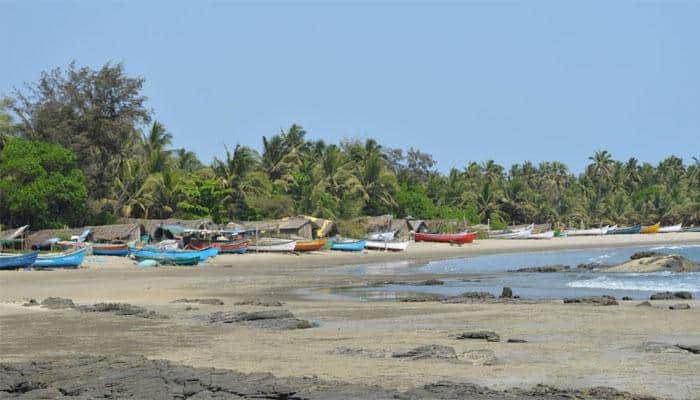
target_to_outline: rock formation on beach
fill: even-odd
[[[695,263],[683,256],[679,255],[670,255],[651,252],[645,252],[643,253],[635,253],[629,261],[604,269],[605,272],[625,272],[642,273],[668,271],[675,272],[691,272],[700,271],[700,264]]]

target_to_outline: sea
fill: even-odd
[[[700,262],[700,244],[667,246],[586,249],[559,251],[499,254],[435,261],[425,263],[397,262],[364,265],[349,267],[352,273],[360,275],[397,275],[397,281],[405,274],[425,274],[426,278],[434,274],[451,274],[451,278],[444,280],[445,284],[428,286],[396,284],[345,289],[339,290],[336,294],[367,300],[395,299],[416,292],[446,295],[455,295],[468,291],[485,291],[499,296],[504,286],[511,287],[514,293],[525,299],[550,299],[579,296],[608,295],[619,297],[627,296],[634,299],[648,299],[651,294],[662,291],[690,291],[696,299],[700,294],[700,272],[678,273],[668,271],[649,273],[608,273],[596,271],[549,273],[518,273],[510,271],[521,268],[560,264],[575,267],[580,264],[614,264],[627,261],[634,252],[649,251],[682,255],[696,262]]]

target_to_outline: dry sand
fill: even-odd
[[[38,360],[77,352],[88,354],[139,354],[151,358],[163,358],[195,366],[227,368],[244,372],[269,372],[281,376],[315,375],[321,378],[403,389],[441,380],[467,381],[499,389],[517,386],[527,387],[542,383],[567,388],[610,386],[635,393],[674,398],[700,398],[700,356],[685,352],[643,352],[637,347],[646,341],[700,345],[700,301],[684,301],[692,306],[690,310],[670,311],[667,306],[676,302],[653,302],[659,307],[634,307],[639,302],[621,302],[620,306],[565,305],[558,301],[530,304],[466,304],[363,302],[322,295],[325,288],[393,278],[389,275],[363,276],[347,275],[341,265],[407,260],[418,261],[503,252],[534,251],[657,244],[700,243],[700,233],[555,239],[548,241],[506,241],[484,240],[464,247],[421,243],[410,246],[406,253],[318,253],[298,255],[253,254],[241,256],[221,255],[209,266],[138,269],[131,260],[90,256],[88,266],[79,270],[31,271],[0,271],[0,361]],[[293,312],[297,317],[321,323],[313,329],[279,331],[236,325],[211,325],[202,320],[212,312],[269,310],[274,308],[233,304],[246,299],[272,299],[285,302],[282,308]],[[381,353],[403,350],[427,344],[451,345],[459,353],[479,349],[494,350],[498,362],[494,365],[481,366],[437,360],[405,361],[397,359],[333,354],[339,346]],[[135,304],[168,315],[169,319],[152,319],[20,306],[27,298],[43,299],[49,296],[69,297],[81,305],[109,301]],[[455,340],[449,335],[467,330],[491,330],[503,337],[501,342]],[[175,298],[222,298],[224,306],[172,303]],[[505,343],[508,338],[525,338],[529,343]],[[427,279],[425,275],[400,279]]]

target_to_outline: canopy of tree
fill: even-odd
[[[126,77],[122,64],[108,64],[96,71],[71,64],[65,71],[58,69],[42,74],[39,81],[0,103],[0,172],[0,223],[14,225],[29,223],[35,228],[82,222],[94,224],[107,223],[119,217],[178,218],[210,217],[219,222],[272,218],[302,213],[335,219],[391,213],[399,217],[408,215],[418,218],[452,218],[501,226],[507,223],[626,224],[658,222],[700,224],[700,158],[688,165],[672,155],[655,166],[632,159],[615,161],[607,151],[596,152],[584,172],[576,176],[561,162],[523,163],[506,169],[492,161],[467,163],[463,169],[452,169],[447,175],[437,172],[434,157],[415,149],[403,150],[384,147],[374,140],[353,140],[332,144],[307,139],[307,132],[298,124],[262,140],[262,152],[240,145],[222,149],[223,156],[209,165],[202,164],[190,150],[172,148],[172,134],[159,122],[153,122],[142,93],[143,79]],[[75,170],[76,157],[81,171]]]

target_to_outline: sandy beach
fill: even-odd
[[[668,306],[679,301],[654,301],[654,307],[635,307],[640,301],[621,301],[619,305],[606,307],[584,304],[564,304],[560,301],[445,304],[438,302],[365,302],[325,295],[327,288],[363,284],[389,279],[390,275],[360,276],[346,273],[342,266],[393,261],[423,261],[498,253],[628,246],[700,244],[700,233],[566,238],[546,241],[508,241],[482,240],[464,247],[423,243],[412,244],[405,253],[364,252],[360,254],[334,253],[221,255],[205,266],[138,269],[132,260],[90,256],[86,267],[78,270],[30,271],[0,271],[0,362],[18,362],[50,359],[75,354],[118,356],[132,353],[152,359],[165,359],[190,366],[223,368],[247,373],[266,372],[281,377],[315,376],[322,379],[405,390],[437,381],[470,382],[499,390],[543,384],[572,389],[607,386],[637,394],[668,398],[699,398],[700,355],[684,351],[651,351],[643,346],[647,342],[700,344],[700,301],[683,301],[692,307],[687,310],[668,310]],[[213,312],[251,312],[288,309],[295,317],[318,326],[308,329],[268,329],[250,324],[209,323]],[[29,299],[41,300],[51,296],[69,298],[80,305],[110,302],[129,303],[155,312],[163,318],[145,318],[98,312],[21,306]],[[496,357],[487,365],[442,359],[408,360],[387,356],[424,345],[450,346],[460,355],[484,350]],[[455,340],[457,332],[491,330],[501,336],[501,341]],[[216,298],[224,305],[172,303],[179,299]],[[251,300],[278,301],[283,305],[235,304]],[[440,278],[445,275],[402,276],[402,280]],[[524,339],[528,343],[507,343],[510,338]]]

